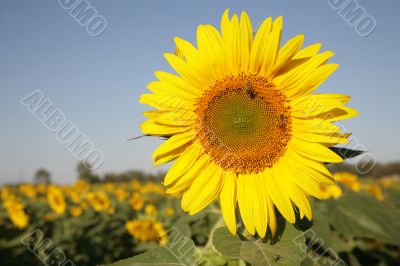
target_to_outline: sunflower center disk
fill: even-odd
[[[257,173],[274,164],[284,152],[290,136],[290,124],[289,111],[286,105],[284,96],[263,78],[249,75],[240,75],[236,77],[228,77],[217,83],[205,93],[198,102],[196,112],[198,116],[197,125],[197,132],[207,154],[211,156],[214,162],[226,170],[242,174]]]

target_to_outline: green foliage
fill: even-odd
[[[364,169],[371,169],[365,173],[362,173],[361,176],[369,176],[378,177],[376,178],[394,175],[400,175],[400,162],[384,163],[376,163],[372,160],[364,165],[364,161],[362,167]],[[341,164],[332,164],[328,165],[328,168],[333,172],[348,172],[359,175],[358,174],[357,169],[354,165],[348,163],[345,163]]]
[[[157,193],[153,190],[140,193],[141,198],[153,204],[158,211],[157,220],[161,222],[168,234],[168,243],[164,246],[159,246],[158,240],[141,241],[130,235],[125,227],[126,221],[147,218],[144,209],[133,211],[129,199],[117,200],[118,190],[122,188],[130,192],[129,197],[146,187],[142,184],[138,190],[131,190],[128,184],[121,183],[109,184],[97,183],[90,186],[89,192],[103,190],[108,195],[113,212],[103,211],[95,211],[90,205],[79,217],[73,217],[70,212],[72,206],[78,205],[66,191],[67,211],[59,216],[51,209],[44,195],[37,195],[37,200],[21,195],[19,197],[30,220],[28,227],[21,230],[12,224],[2,201],[0,199],[0,265],[44,265],[20,240],[38,229],[44,234],[38,242],[48,237],[52,243],[49,251],[59,247],[75,265],[90,265],[107,264],[115,266],[148,265],[168,265],[175,266],[198,265],[230,266],[259,265],[300,265],[305,266],[328,265],[343,265],[342,262],[350,266],[369,265],[373,266],[396,265],[400,259],[400,226],[398,222],[400,215],[400,193],[395,185],[383,190],[384,200],[379,200],[362,190],[358,192],[349,191],[342,186],[343,194],[340,198],[321,201],[312,199],[313,221],[298,220],[294,226],[285,222],[278,212],[278,230],[273,238],[269,231],[264,239],[246,234],[240,230],[237,236],[230,234],[224,224],[217,204],[209,206],[206,210],[192,216],[182,213],[179,198],[166,196],[162,191]],[[163,212],[168,206],[176,212],[168,218]],[[9,187],[18,195],[19,187]],[[44,250],[39,257],[46,261]],[[373,182],[373,180],[363,180],[362,182]],[[82,200],[89,200],[82,194]]]
[[[34,183],[40,184],[41,183],[46,184],[50,184],[51,182],[51,174],[46,170],[42,168],[36,171],[34,177],[33,176]]]
[[[398,254],[400,243],[400,224],[398,223],[400,215],[400,211],[399,206],[395,204],[399,201],[400,194],[398,191],[390,190],[385,191],[385,200],[380,201],[369,195],[359,192],[358,193],[346,190],[344,195],[338,199],[325,201],[313,201],[313,225],[306,234],[308,246],[311,251],[310,256],[314,258],[321,266],[324,261],[329,262],[343,260],[346,264],[351,266],[364,265],[366,260],[369,265],[394,265],[396,261],[400,259]],[[309,262],[305,260],[304,265],[314,265]],[[391,197],[387,192],[390,192]]]
[[[161,182],[165,175],[165,173],[161,172],[153,174],[148,174],[142,171],[136,170],[128,170],[128,171],[120,173],[106,173],[102,181],[105,182],[128,182],[134,180],[138,180],[142,182],[148,181],[152,181]]]
[[[91,169],[90,166],[91,165],[86,165],[85,163],[81,162],[77,165],[78,179],[87,182],[91,184],[96,183],[100,181],[99,177],[93,174]]]
[[[337,154],[344,159],[347,159],[355,157],[362,154],[364,151],[348,149],[349,148],[339,147],[331,147],[330,149],[336,153]]]
[[[400,245],[400,223],[398,223],[400,216],[400,210],[388,207],[386,203],[377,200],[370,196],[358,193],[350,192],[338,199],[335,204],[331,204],[329,215],[330,220],[335,230],[343,234],[348,234],[357,237],[364,237],[383,241],[387,243]]]
[[[218,228],[215,232],[213,238],[214,247],[224,256],[235,259],[241,259],[252,265],[300,265],[301,261],[305,258],[305,250],[306,250],[304,233],[298,230],[294,226],[290,225],[285,228],[285,229],[282,235],[277,239],[274,238],[265,240],[257,239],[246,239],[242,237],[242,239],[238,236],[234,236],[230,234],[226,227]]]

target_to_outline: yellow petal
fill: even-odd
[[[179,178],[189,171],[189,170],[204,151],[204,149],[202,145],[196,142],[197,143],[194,143],[188,148],[182,154],[171,167],[167,173],[164,180],[164,185],[169,186]]]
[[[279,50],[279,53],[273,70],[271,74],[271,76],[275,76],[275,75],[280,69],[283,65],[287,63],[289,59],[291,59],[301,46],[304,40],[304,36],[303,34],[293,37],[293,38],[286,42],[284,46]]]
[[[260,73],[268,79],[270,76],[274,68],[280,45],[281,36],[282,30],[282,24],[283,24],[281,15],[279,17],[275,19],[272,26],[272,30],[265,45],[265,50],[263,54],[263,58],[261,58],[263,61],[260,71]]]
[[[326,134],[328,135],[321,134],[317,134],[300,132],[292,130],[293,137],[309,142],[322,143],[330,144],[330,146],[332,146],[336,144],[348,144],[349,142],[346,137],[340,136],[338,136],[334,134]]]
[[[348,119],[354,117],[358,115],[358,111],[352,108],[348,107],[341,107],[339,108],[335,108],[328,111],[329,112],[322,113],[313,117],[314,118],[318,118],[323,119],[327,121],[332,122]]]
[[[271,231],[272,235],[275,235],[277,228],[277,222],[276,218],[275,209],[274,205],[270,197],[267,197],[267,201],[268,217],[268,225]]]
[[[249,186],[247,180],[253,176],[249,175],[239,175],[237,181],[237,191],[238,203],[241,217],[246,229],[250,234],[254,235],[255,233],[255,227],[253,213],[253,206],[252,199],[253,199],[252,195],[253,191],[252,192],[253,187]]]
[[[197,32],[197,40],[199,48],[199,51],[202,57],[206,58],[207,62],[207,67],[210,72],[210,75],[214,77],[215,80],[220,80],[226,77],[230,73],[225,69],[226,59],[223,41],[221,36],[217,30],[213,26],[209,25],[199,25]]]
[[[267,193],[264,187],[265,182],[264,181],[265,176],[262,174],[253,174],[251,179],[253,179],[251,184],[253,187],[254,193],[252,194],[253,198],[253,205],[255,225],[257,232],[260,237],[264,237],[266,233],[268,220],[268,212],[267,197]]]
[[[309,85],[309,83],[316,79],[318,80],[318,76],[314,73],[311,78],[309,73],[311,73],[327,60],[335,54],[330,51],[326,51],[309,59],[307,62],[296,67],[284,74],[274,78],[273,82],[278,88],[278,89],[283,91],[290,96],[291,94],[295,94],[298,90],[302,89],[305,85]]]
[[[320,182],[317,181],[313,178],[309,176],[307,172],[305,172],[297,170],[296,171],[292,170],[294,175],[297,177],[292,180],[300,187],[300,188],[309,194],[319,199],[323,199],[324,195],[320,188]]]
[[[179,155],[185,150],[186,146],[192,142],[195,136],[195,132],[191,130],[191,131],[176,135],[168,139],[155,150],[152,156],[155,164],[160,164],[160,160],[164,159],[165,157],[169,157],[175,155]]]
[[[177,56],[173,54],[166,53],[164,55],[166,59],[173,69],[192,86],[196,87],[201,90],[205,90],[203,89],[208,87],[203,84],[210,84],[212,83],[207,75],[203,75],[194,69],[193,70],[193,66],[189,64],[185,61]]]
[[[292,128],[294,131],[298,131],[314,133],[327,134],[337,133],[341,131],[340,127],[326,120],[319,118],[309,118],[301,119],[294,117],[293,116],[291,120],[292,124]]]
[[[191,184],[192,182],[199,174],[210,162],[210,157],[207,155],[203,154],[203,155],[199,157],[197,161],[195,161],[194,165],[182,176],[177,179],[174,184],[173,184],[167,189],[167,193],[171,193],[172,194],[180,192],[187,189]]]
[[[210,163],[195,179],[189,189],[183,195],[181,204],[183,209],[188,212],[192,215],[202,210],[216,198],[219,194],[221,187],[222,172],[219,167],[214,164],[215,163]]]
[[[185,81],[184,79],[173,74],[161,71],[157,71],[156,70],[155,75],[160,81],[163,85],[161,86],[163,90],[167,93],[172,93],[180,95],[180,97],[186,99],[195,101],[198,97],[202,95],[203,91],[196,87],[192,86]]]
[[[193,59],[198,52],[198,50],[189,42],[185,40],[178,37],[175,37],[174,40],[175,43],[177,48],[182,54],[185,61],[189,61],[193,60]]]
[[[176,109],[176,110],[167,111],[159,110],[155,110],[147,111],[143,112],[143,115],[149,119],[159,123],[164,124],[178,126],[193,126],[195,122],[196,118],[194,112],[190,111]]]
[[[328,148],[321,144],[317,143],[305,142],[305,141],[294,138],[289,141],[288,147],[290,145],[297,152],[301,155],[307,158],[322,162],[327,162],[336,163],[344,161],[341,157]]]
[[[287,156],[288,156],[292,159],[293,167],[297,167],[301,171],[305,169],[306,168],[311,168],[319,172],[318,179],[319,181],[327,183],[332,184],[335,182],[331,173],[326,167],[325,164],[318,161],[316,161],[307,158],[290,149],[289,148],[286,152]]]
[[[241,61],[240,66],[240,72],[244,72],[247,73],[249,69],[250,54],[250,50],[252,45],[253,39],[253,31],[251,22],[246,12],[242,12],[241,14],[240,25],[240,44],[241,48],[239,52],[241,53],[240,57]]]
[[[295,215],[294,211],[293,206],[290,200],[289,195],[286,194],[284,189],[278,180],[281,177],[279,172],[282,166],[279,162],[271,168],[268,168],[263,172],[266,177],[265,182],[266,180],[265,186],[271,199],[280,212],[285,218],[287,220],[291,223],[295,223]]]
[[[225,223],[226,223],[227,227],[232,234],[236,235],[236,216],[235,214],[237,197],[236,199],[236,175],[231,173],[225,173],[223,179],[223,186],[220,195],[220,201],[221,209]]]
[[[185,132],[191,129],[189,128],[191,127],[183,126],[174,126],[158,123],[151,120],[148,120],[144,122],[140,126],[143,133],[143,134],[147,135],[158,136],[171,136],[176,134]]]
[[[291,101],[292,106],[298,106],[299,108],[308,106],[312,106],[316,103],[326,105],[344,105],[349,102],[351,98],[350,96],[342,94],[323,93],[321,94],[314,94],[301,97],[299,97]]]
[[[241,60],[240,56],[241,50],[239,20],[236,14],[232,17],[232,20],[229,19],[229,12],[227,9],[222,16],[221,25],[222,38],[223,40],[226,53],[227,62],[227,66],[229,69],[229,73],[235,75],[239,74],[240,68],[240,64]]]
[[[319,51],[321,47],[321,43],[317,43],[312,45],[311,45],[303,49],[296,53],[293,59],[299,59],[311,57],[316,55]]]
[[[304,117],[313,116],[330,110],[336,107],[340,107],[347,103],[350,99],[350,97],[346,95],[336,94],[311,94],[303,97],[299,97],[290,102],[292,114],[298,117]]]
[[[272,26],[272,18],[270,17],[266,19],[265,19],[258,30],[254,39],[253,46],[252,44],[250,55],[250,72],[256,74],[258,74],[261,68],[263,61],[259,58],[264,58],[264,54],[266,49],[266,45],[269,37]]]
[[[193,110],[194,103],[184,99],[180,97],[175,94],[164,94],[158,93],[156,94],[142,94],[139,100],[140,103],[148,105],[162,111],[188,111]]]
[[[303,190],[300,189],[296,184],[293,179],[297,178],[295,175],[297,171],[293,171],[292,163],[290,158],[283,158],[282,161],[284,167],[281,168],[282,178],[278,181],[285,184],[280,184],[286,191],[286,192],[290,197],[293,202],[310,221],[312,218],[311,206]]]
[[[319,67],[315,70],[311,72],[311,69],[308,76],[300,82],[294,85],[292,89],[288,89],[285,93],[290,99],[306,95],[312,92],[328,79],[328,77],[335,71],[336,71],[339,66],[338,64],[328,64]]]

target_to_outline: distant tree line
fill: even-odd
[[[90,167],[80,162],[77,166],[77,179],[85,181],[89,183],[114,182],[128,182],[134,180],[138,180],[142,182],[149,181],[161,182],[165,176],[165,172],[159,172],[155,174],[151,174],[138,170],[129,170],[125,172],[119,173],[107,173],[103,176],[101,176],[94,174]],[[39,184],[41,183],[46,184],[51,184],[51,173],[43,168],[39,168],[35,173],[33,179],[34,183]]]
[[[152,181],[159,182],[163,180],[165,173],[161,172],[155,174],[151,174],[138,170],[130,170],[120,173],[107,173],[103,176],[100,176],[93,173],[92,170],[81,162],[77,166],[77,179],[90,183],[113,182],[128,182],[133,180],[146,181]],[[400,162],[394,162],[385,164],[381,163],[377,163],[373,168],[372,165],[367,165],[363,166],[363,169],[371,169],[370,171],[360,174],[355,165],[345,163],[341,164],[331,164],[327,167],[333,172],[344,172],[342,171],[353,173],[360,176],[371,176],[379,178],[380,177],[392,175],[400,175]],[[36,184],[42,183],[47,184],[51,183],[51,173],[45,169],[41,168],[35,172],[33,179]]]
[[[376,163],[375,166],[369,164],[362,166],[362,169],[372,169],[364,173],[360,173],[355,165],[346,163],[340,164],[332,164],[327,167],[333,172],[341,172],[343,171],[348,172],[359,175],[360,176],[372,176],[377,178],[385,176],[396,175],[400,175],[400,162],[394,162],[390,163]]]

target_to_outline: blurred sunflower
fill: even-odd
[[[126,200],[129,196],[128,190],[127,192],[125,189],[121,188],[117,188],[117,190],[116,188],[114,192],[116,199],[117,197],[117,200],[121,202]]]
[[[396,183],[396,179],[392,177],[383,177],[378,180],[378,183],[382,185],[383,187],[387,188],[394,187],[392,186]]]
[[[36,191],[34,186],[30,184],[26,184],[19,186],[19,190],[21,194],[26,196],[27,197],[31,199],[34,199],[36,196]]]
[[[384,196],[381,187],[377,184],[368,184],[363,187],[363,190],[372,195],[377,199],[381,201],[384,200]]]
[[[58,214],[63,214],[65,211],[66,207],[66,203],[64,195],[61,190],[57,187],[56,186],[52,186],[48,188],[47,195],[47,200],[51,208]]]
[[[145,209],[145,213],[148,215],[155,216],[157,214],[157,210],[156,206],[152,205],[154,204],[149,204],[147,205],[146,205]]]
[[[88,199],[91,205],[96,212],[98,212],[109,209],[111,205],[110,200],[106,193],[103,191],[98,191],[94,192],[90,192],[88,195]]]
[[[171,207],[167,207],[164,211],[164,213],[167,217],[171,216],[175,214],[175,210],[172,208]]]
[[[70,212],[73,217],[77,217],[81,216],[82,212],[83,212],[82,208],[81,208],[77,206],[73,206],[70,211]]]
[[[131,181],[131,188],[134,190],[139,190],[141,188],[141,184],[138,180],[135,180]]]
[[[1,190],[1,197],[3,201],[5,201],[11,197],[12,195],[11,190],[7,187],[2,187]]]
[[[321,45],[317,43],[302,49],[303,35],[297,35],[281,47],[282,17],[265,19],[255,34],[247,14],[243,12],[239,18],[236,14],[230,19],[227,11],[222,15],[221,34],[211,25],[200,25],[197,30],[197,47],[182,39],[175,38],[178,54],[165,54],[166,59],[178,75],[158,71],[154,74],[159,79],[147,85],[152,94],[142,95],[139,101],[156,109],[142,113],[149,119],[140,126],[145,135],[168,138],[153,154],[154,164],[161,164],[176,160],[165,177],[164,184],[168,187],[167,192],[182,195],[182,208],[192,214],[199,212],[219,196],[225,222],[232,233],[236,234],[236,204],[248,233],[263,236],[269,228],[274,235],[277,226],[275,208],[291,223],[295,223],[297,210],[300,217],[312,218],[310,205],[306,195],[310,194],[318,198],[323,196],[318,184],[335,182],[323,163],[340,163],[343,159],[331,150],[330,146],[347,143],[348,134],[341,133],[341,128],[332,122],[354,117],[358,112],[344,105],[350,100],[349,96],[338,94],[310,94],[336,70],[339,65],[326,62],[335,54],[330,51],[319,53]]]
[[[141,198],[139,194],[134,194],[131,198],[129,202],[132,209],[138,211],[142,209],[144,204],[144,200]]]
[[[47,193],[47,185],[45,184],[38,184],[36,187],[36,189],[38,193],[43,195]]]
[[[153,182],[147,182],[140,188],[140,192],[143,193],[156,193],[160,195],[166,194],[165,193],[164,188],[158,184]]]
[[[74,190],[70,190],[68,193],[68,195],[72,202],[77,203],[79,203],[81,200],[81,193],[77,192],[79,191]]]
[[[90,184],[82,180],[77,180],[74,185],[74,189],[81,192],[88,192],[90,189]]]
[[[332,199],[330,198],[336,199],[342,196],[343,193],[342,190],[339,185],[333,184],[329,184],[321,183],[320,186],[321,192],[322,190],[322,195],[321,199]]]
[[[132,221],[127,221],[125,225],[125,227],[130,234],[134,237],[141,241],[145,241],[158,240],[160,244],[160,245],[164,245],[167,241],[167,234],[162,224],[158,222],[151,220],[134,220]]]
[[[27,227],[29,223],[29,216],[25,213],[23,203],[18,199],[14,196],[10,196],[5,200],[4,205],[6,209],[10,219],[13,223],[14,225],[20,229],[23,229]]]
[[[356,192],[360,191],[361,187],[361,183],[358,181],[358,177],[356,175],[346,172],[338,172],[334,174],[333,177],[336,181],[342,183],[351,190],[355,192]]]

